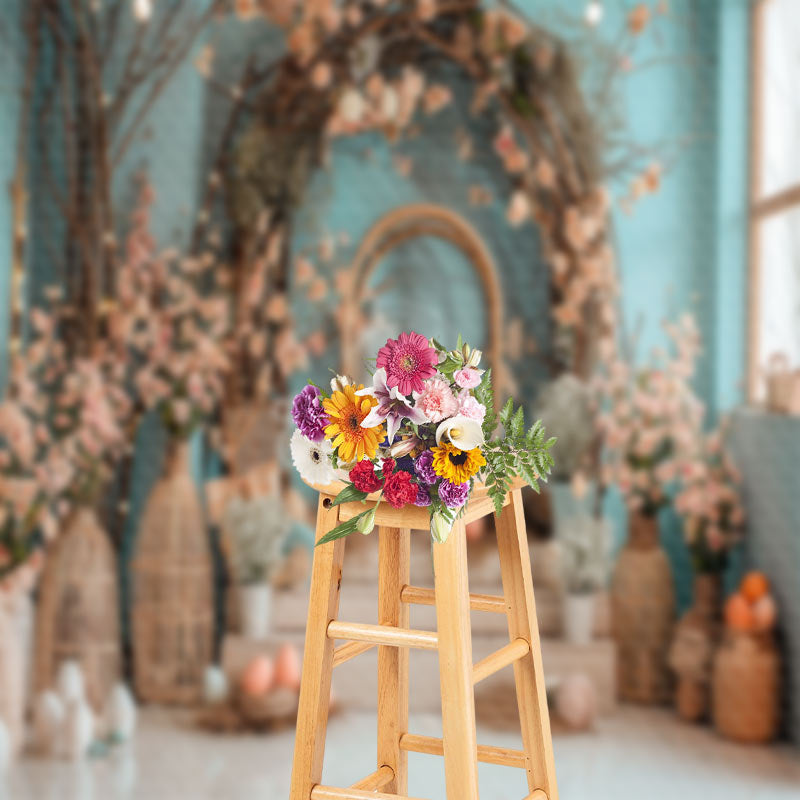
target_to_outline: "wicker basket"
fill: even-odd
[[[94,509],[84,505],[70,515],[46,562],[42,577],[36,621],[35,682],[38,692],[53,687],[59,666],[64,660],[76,660],[80,665],[84,676],[88,700],[96,712],[101,710],[114,683],[119,678],[121,665],[117,567],[114,552],[107,534],[100,525]]]
[[[190,705],[202,699],[204,669],[212,660],[214,618],[211,556],[205,519],[197,489],[190,474],[188,444],[182,441],[176,445],[168,461],[167,474],[154,487],[145,507],[138,536],[133,571],[132,625],[135,687],[141,700]]]
[[[614,571],[611,592],[614,636],[617,646],[618,694],[621,699],[642,704],[666,704],[671,696],[671,680],[667,660],[674,625],[675,603],[673,580],[670,565],[665,553],[658,543],[658,527],[656,518],[633,513],[630,520],[629,540],[620,555]]]
[[[751,634],[729,632],[718,651],[714,662],[712,686],[713,721],[718,732],[726,738],[745,743],[767,742],[776,737],[779,720],[779,655],[771,635],[756,636]]]
[[[675,700],[677,712],[684,720],[693,722],[705,719],[709,713],[711,673],[713,655],[721,636],[721,576],[717,574],[697,574],[694,579],[694,603],[677,625],[670,651],[670,664],[677,677]]]

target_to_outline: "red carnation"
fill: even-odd
[[[376,474],[372,462],[367,459],[364,459],[359,462],[350,470],[349,475],[350,480],[358,490],[368,493],[376,491],[382,487],[383,483],[380,477]]]
[[[417,488],[416,484],[412,482],[410,473],[403,471],[399,471],[387,477],[384,489],[384,497],[394,508],[398,509],[408,504],[412,504],[416,500],[417,494]]]
[[[392,458],[385,458],[382,463],[382,474],[384,478],[388,478],[394,471],[396,466],[396,461]]]

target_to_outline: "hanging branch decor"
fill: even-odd
[[[434,114],[452,100],[449,88],[426,77],[425,70],[441,63],[453,64],[474,86],[473,113],[490,115],[497,125],[493,148],[514,186],[507,204],[510,223],[535,222],[541,231],[545,258],[550,267],[550,296],[559,366],[585,376],[590,372],[599,345],[613,343],[616,283],[607,223],[609,199],[600,182],[604,179],[592,114],[587,110],[567,47],[551,34],[522,20],[503,8],[486,10],[473,0],[451,2],[363,4],[311,3],[296,7],[286,20],[288,54],[265,68],[249,59],[237,84],[226,88],[210,77],[210,84],[230,97],[230,114],[223,128],[195,230],[194,245],[200,253],[222,234],[229,238],[236,321],[232,345],[236,363],[228,388],[228,407],[245,402],[286,405],[288,374],[301,365],[306,352],[294,336],[290,314],[269,314],[280,298],[288,298],[290,267],[288,236],[312,168],[323,161],[333,139],[370,130],[383,131],[392,142],[412,132],[417,113]],[[197,68],[210,75],[210,53]],[[213,223],[222,216],[228,227]]]

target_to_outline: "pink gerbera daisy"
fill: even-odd
[[[414,332],[408,333],[402,332],[396,340],[389,339],[386,344],[378,351],[376,366],[386,368],[388,388],[397,387],[402,395],[409,395],[413,391],[422,391],[424,380],[435,374],[438,356],[425,337]]]

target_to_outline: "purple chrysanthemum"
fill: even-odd
[[[324,427],[330,423],[329,418],[323,408],[320,390],[316,387],[309,384],[299,393],[295,396],[292,406],[292,418],[299,429],[310,441],[319,442],[324,438]]]
[[[419,507],[426,507],[431,505],[431,499],[427,488],[418,484],[417,491],[417,496],[414,502],[415,505]]]
[[[448,508],[458,508],[464,505],[468,498],[470,486],[468,482],[460,483],[452,483],[447,480],[442,480],[438,488],[439,496]]]
[[[422,481],[428,485],[434,484],[439,479],[433,469],[433,452],[429,449],[422,452],[415,460],[414,465],[414,469],[417,475]]]

